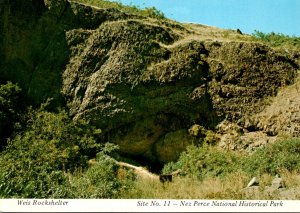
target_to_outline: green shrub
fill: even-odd
[[[244,159],[243,167],[246,172],[253,175],[260,175],[264,173],[268,173],[274,175],[279,174],[282,169],[285,169],[291,172],[293,171],[300,172],[300,138],[295,138],[297,139],[292,139],[280,141],[276,143],[260,149],[258,150],[250,156]]]
[[[21,94],[21,88],[16,84],[11,83],[13,82],[7,82],[6,84],[0,85],[0,102],[1,110],[14,111],[14,107],[15,108],[19,98],[20,92]]]
[[[272,175],[279,174],[284,170],[291,172],[300,172],[300,138],[294,138],[296,139],[283,140],[259,149],[251,154],[245,154],[238,152],[228,151],[212,146],[204,145],[200,147],[193,146],[189,147],[186,152],[182,153],[178,161],[167,164],[163,169],[163,173],[170,173],[178,169],[182,170],[181,174],[188,176],[195,177],[202,180],[207,177],[223,177],[233,172],[244,172],[251,176],[260,176],[264,174],[268,174]]]
[[[177,169],[181,169],[181,173],[188,176],[195,177],[201,180],[207,177],[214,177],[218,176],[223,177],[228,174],[238,170],[239,157],[241,157],[236,153],[229,151],[222,150],[217,147],[211,146],[205,144],[200,147],[192,146],[188,147],[186,152],[181,155],[178,161],[179,162],[167,164],[163,170],[166,173]]]
[[[13,129],[14,121],[15,123],[18,119],[20,115],[20,107],[22,106],[21,101],[21,88],[17,85],[10,82],[5,83],[7,84],[0,85],[0,138],[0,151],[6,144],[6,138],[12,133]]]
[[[293,47],[300,48],[300,37],[291,36],[285,35],[281,33],[275,33],[273,32],[269,33],[265,33],[258,31],[254,30],[256,31],[252,34],[253,39],[260,40],[272,46],[280,46],[287,45]]]
[[[117,167],[113,160],[107,156],[100,159],[98,159],[96,163],[92,166],[85,172],[79,174],[77,178],[73,178],[72,183],[73,183],[71,187],[72,198],[112,198],[116,197],[119,191],[121,185],[116,177]]]
[[[127,191],[133,187],[133,182],[135,179],[135,175],[131,172],[126,170],[122,170],[117,166],[116,162],[113,158],[109,156],[117,149],[117,146],[109,143],[106,143],[101,152],[98,153],[95,164],[89,168],[86,172],[79,172],[77,175],[71,176],[72,181],[71,188],[71,193],[70,197],[75,198],[118,198],[121,192]]]
[[[76,122],[70,119],[65,110],[58,113],[47,112],[42,109],[34,111],[32,109],[28,114],[28,125],[26,129],[14,137],[8,144],[5,150],[1,153],[0,160],[0,197],[24,197],[37,198],[60,197],[64,197],[68,196],[68,182],[66,174],[67,171],[73,171],[78,167],[86,167],[88,156],[96,153],[99,147],[95,138],[99,131],[89,126],[88,123],[82,120]]]

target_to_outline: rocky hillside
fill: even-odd
[[[196,24],[183,24],[165,19],[157,19],[136,14],[130,14],[114,8],[99,8],[73,2],[62,1],[19,0],[11,1],[5,0],[0,2],[0,82],[10,80],[19,83],[25,90],[28,101],[37,105],[52,96],[58,105],[67,104],[75,119],[81,117],[88,118],[93,124],[102,129],[108,141],[118,144],[122,153],[130,156],[141,157],[156,162],[165,163],[176,159],[187,145],[204,141],[217,143],[221,146],[232,149],[253,148],[275,140],[278,135],[299,136],[300,120],[297,79],[299,67],[296,50],[292,53],[274,48],[232,30],[224,30]]]

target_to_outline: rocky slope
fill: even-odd
[[[252,134],[261,134],[264,141],[258,145],[269,142],[281,132],[291,135],[298,135],[299,120],[298,115],[299,109],[293,101],[297,101],[296,95],[290,102],[284,101],[288,97],[277,93],[288,88],[296,88],[299,65],[294,58],[263,44],[251,41],[247,35],[240,35],[234,31],[228,31],[201,25],[176,23],[169,20],[149,18],[125,13],[116,9],[91,7],[78,3],[62,1],[44,1],[35,0],[27,1],[18,0],[14,1],[1,1],[0,6],[0,63],[1,81],[10,80],[18,82],[26,91],[28,99],[35,103],[40,103],[48,97],[54,97],[57,102],[61,103],[66,100],[74,118],[83,117],[88,119],[95,125],[102,128],[108,141],[118,144],[122,153],[162,163],[175,160],[188,144],[209,140],[209,133],[215,132],[218,137],[212,135],[213,141],[220,136],[220,145],[231,149],[253,147],[258,138]],[[191,128],[196,126],[202,130],[192,134]],[[284,110],[296,110],[289,117]],[[269,108],[278,107],[278,112]]]

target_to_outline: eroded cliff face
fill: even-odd
[[[297,65],[289,59],[283,56],[266,46],[255,43],[232,41],[205,41],[194,39],[181,41],[184,37],[172,29],[146,21],[130,20],[105,22],[94,30],[75,30],[67,32],[67,39],[72,50],[70,63],[63,75],[63,94],[68,97],[71,109],[76,117],[86,117],[104,130],[108,136],[108,140],[119,145],[122,152],[132,155],[143,155],[150,159],[166,162],[176,159],[186,146],[196,141],[187,131],[192,125],[197,124],[213,130],[224,119],[234,122],[242,122],[244,117],[260,112],[266,107],[266,98],[277,94],[278,89],[292,83],[296,74]]]
[[[58,1],[52,6],[49,2],[29,1],[25,4],[38,8],[37,12],[24,13],[11,4],[4,4],[0,12],[2,29],[1,34],[1,56],[4,60],[0,62],[1,80],[14,79],[27,89],[28,97],[39,103],[47,97],[64,97],[75,119],[79,117],[87,118],[95,125],[102,128],[107,140],[119,145],[122,153],[133,156],[142,156],[153,161],[168,162],[176,159],[187,145],[201,141],[210,136],[204,131],[194,134],[190,129],[196,126],[228,136],[228,132],[224,126],[225,122],[238,127],[233,130],[243,132],[257,130],[256,124],[249,124],[249,117],[260,113],[269,105],[270,97],[276,96],[280,88],[293,84],[297,73],[298,65],[291,59],[262,44],[239,40],[213,39],[201,36],[182,25],[166,20],[158,20],[126,14],[118,10],[94,8],[78,4]],[[15,18],[12,11],[19,14],[20,18]],[[31,21],[24,24],[27,16]],[[211,30],[203,27],[196,30]],[[23,23],[18,20],[24,19]],[[220,142],[226,143],[224,139]]]

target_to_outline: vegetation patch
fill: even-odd
[[[6,138],[8,138],[13,131],[15,122],[20,118],[21,109],[22,105],[21,96],[21,88],[16,84],[11,83],[13,82],[8,82],[5,84],[0,85],[0,136],[1,134],[0,141],[0,151],[6,144]]]
[[[215,147],[210,146],[206,144],[200,147],[192,146],[188,147],[187,151],[182,154],[179,159],[175,164],[173,163],[168,164],[164,169],[164,173],[169,173],[171,169],[181,169],[183,175],[195,178],[202,180],[206,177],[210,177],[223,176],[227,175],[238,170],[238,162],[239,158],[238,155],[233,152],[228,151],[228,152]]]
[[[279,46],[289,47],[293,49],[299,49],[300,47],[300,37],[293,36],[289,36],[281,33],[277,33],[273,32],[269,33],[265,33],[256,30],[252,35],[253,39],[257,41],[258,40],[268,44],[274,47],[281,47]]]
[[[45,109],[48,104],[44,104],[38,109],[29,108],[27,113],[21,117],[25,122],[19,131],[15,132],[2,152],[0,152],[0,198],[110,198],[116,198],[120,192],[128,187],[128,183],[135,178],[130,171],[123,171],[121,176],[114,159],[109,156],[118,148],[114,145],[102,143],[100,139],[101,130],[94,127],[84,120],[80,119],[74,121],[68,114],[66,110],[60,109],[56,112],[50,112]],[[1,87],[2,94],[12,95],[7,91],[19,91],[18,86],[8,83],[5,88]],[[88,167],[88,159],[95,156],[97,152],[97,159],[95,165]],[[8,99],[7,102],[1,101],[8,109],[10,105]]]
[[[300,138],[296,138],[288,140],[283,140],[276,143],[260,149],[253,153],[249,153],[233,151],[227,151],[214,146],[210,146],[206,144],[202,146],[190,146],[181,156],[178,161],[166,164],[163,169],[163,173],[168,174],[180,170],[180,176],[173,178],[173,182],[167,183],[162,187],[160,183],[154,182],[150,180],[141,182],[137,180],[129,192],[120,196],[127,198],[142,198],[181,199],[277,199],[281,199],[280,193],[265,193],[264,189],[269,187],[275,175],[279,175],[284,180],[283,184],[287,187],[287,190],[299,187],[299,156]],[[247,192],[246,187],[249,182],[255,176],[259,182],[259,186],[255,195]],[[298,198],[300,194],[292,192],[289,196]]]
[[[0,197],[36,197],[40,198],[53,197],[65,197],[65,190],[68,184],[65,172],[74,170],[78,167],[86,167],[88,157],[99,148],[94,135],[99,131],[89,127],[85,121],[79,121],[75,122],[70,119],[65,111],[61,111],[58,113],[52,113],[40,109],[38,110],[29,110],[27,117],[27,126],[13,138],[9,140],[6,149],[1,153],[0,160]]]
[[[263,173],[267,173],[273,175],[280,174],[282,170],[286,169],[287,171],[292,172],[300,172],[300,138],[295,138],[293,139],[283,140],[274,144],[270,145],[265,148],[258,149],[254,154],[246,158],[243,163],[244,169],[247,173],[254,175],[262,175]]]
[[[115,164],[116,160],[109,156],[118,148],[114,144],[106,143],[101,152],[98,153],[94,165],[87,169],[86,173],[78,169],[75,173],[69,174],[70,186],[70,193],[68,197],[77,198],[115,198],[119,198],[121,192],[125,193],[132,188],[135,178],[133,172],[125,169],[121,169]]]
[[[280,174],[281,171],[285,169],[290,172],[294,171],[296,172],[300,172],[300,139],[296,138],[295,139],[283,140],[276,143],[260,149],[250,154],[242,152],[225,150],[215,146],[210,146],[206,144],[202,146],[192,146],[188,147],[187,151],[182,154],[177,162],[172,162],[166,165],[163,170],[164,173],[170,173],[178,169],[181,169],[183,175],[197,178],[201,180],[207,177],[224,177],[230,173],[239,172],[244,172],[253,176],[259,176],[265,174],[265,173],[273,175]]]
[[[142,9],[137,6],[133,5],[127,6],[122,4],[118,2],[109,1],[105,0],[74,0],[74,2],[84,3],[85,4],[95,6],[101,8],[115,8],[119,10],[124,12],[141,16],[154,18],[161,19],[165,19],[165,17],[164,13],[154,7],[147,7],[143,9]]]

